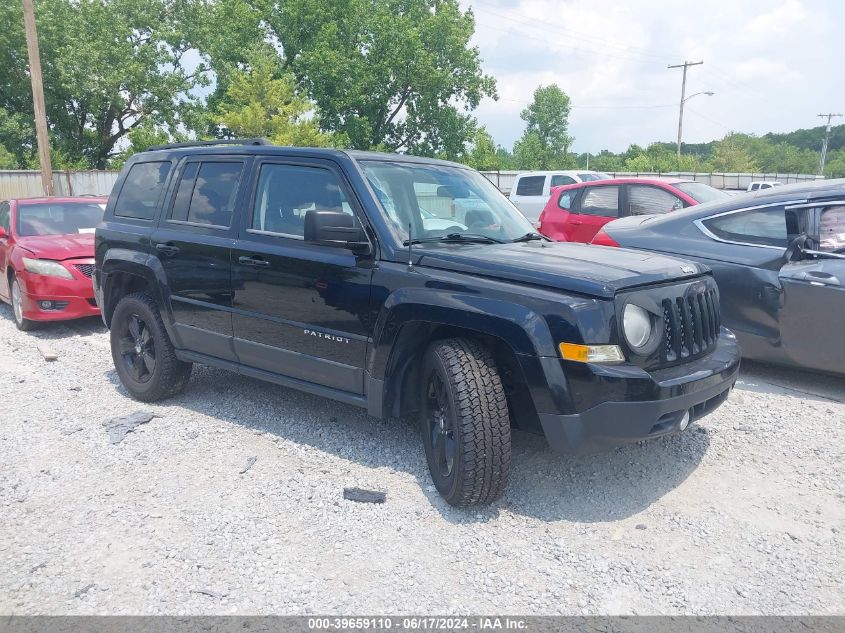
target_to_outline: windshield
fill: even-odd
[[[533,226],[499,191],[493,184],[476,171],[457,167],[389,161],[360,161],[363,170],[393,226],[394,232],[401,241],[409,240],[409,224],[414,240],[458,234],[476,237],[484,237],[497,241],[510,241],[535,231]]]
[[[606,180],[611,179],[611,176],[605,173],[601,172],[586,172],[584,173],[579,173],[578,175],[582,182],[588,182],[602,180]]]
[[[699,203],[703,203],[723,199],[729,197],[727,193],[721,190],[716,189],[706,184],[697,182],[683,182],[675,184],[675,187],[693,198]]]
[[[96,227],[102,220],[105,207],[105,203],[87,202],[52,202],[50,203],[22,204],[18,206],[17,217],[17,232],[22,237],[44,235],[58,235],[88,233],[93,233]]]

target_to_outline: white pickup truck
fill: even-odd
[[[587,170],[562,170],[560,171],[535,171],[521,173],[517,175],[509,195],[510,201],[536,226],[540,215],[550,196],[552,187],[590,181],[610,179],[609,174]]]
[[[748,192],[766,189],[781,185],[780,181],[752,181],[748,186],[746,190]]]

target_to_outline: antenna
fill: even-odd
[[[412,245],[413,241],[412,236],[412,224],[409,222],[408,229],[408,269],[411,273],[414,269],[412,257]]]

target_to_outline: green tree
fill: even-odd
[[[216,120],[230,135],[237,137],[266,137],[276,144],[302,146],[331,146],[334,140],[331,135],[320,132],[316,121],[308,115],[314,111],[314,103],[297,93],[295,80],[292,74],[284,69],[278,56],[266,50],[256,48],[245,68],[231,75],[229,85],[223,101],[219,104]]]
[[[468,45],[475,29],[472,10],[462,11],[457,0],[284,0],[274,4],[269,16],[269,23],[282,44],[288,64],[319,108],[321,129],[345,132],[352,147],[362,149],[374,147],[430,155],[461,155],[475,128],[475,122],[469,114],[484,96],[495,96],[495,81],[482,73],[478,48]]]
[[[4,145],[0,145],[0,169],[16,169],[19,165],[18,161],[14,154],[8,150]]]
[[[542,145],[548,161],[566,162],[566,155],[573,139],[567,134],[568,126],[568,119],[571,108],[569,96],[555,84],[547,86],[540,86],[534,91],[532,103],[519,115],[527,124],[525,134],[529,135],[534,134],[539,138]]]
[[[539,134],[535,132],[526,132],[520,139],[515,142],[513,152],[513,158],[514,168],[520,170],[533,170],[552,169],[551,162],[551,157],[547,155],[546,148]]]
[[[31,115],[27,118],[23,114],[0,108],[0,144],[12,158],[7,157],[4,161],[4,168],[8,169],[17,168],[23,168],[34,152],[34,129]]]
[[[844,148],[828,153],[826,160],[824,172],[826,177],[845,178],[845,146]]]
[[[191,47],[184,34],[185,8],[200,0],[40,0],[35,4],[43,66],[45,99],[52,144],[69,161],[104,169],[130,131],[149,119],[175,128],[180,122],[179,113],[183,107],[196,99],[190,91],[206,82],[205,67],[202,63],[188,71],[183,59]],[[7,32],[0,36],[0,85],[4,86],[0,100],[5,110],[31,117],[32,101],[27,69],[20,2],[3,2],[0,7],[0,21]],[[26,145],[32,147],[35,141],[29,140]]]
[[[624,162],[622,158],[613,153],[608,150],[603,150],[597,155],[591,156],[589,160],[589,168],[598,171],[611,172],[624,171]]]
[[[171,135],[166,129],[155,124],[148,119],[128,132],[127,137],[129,143],[128,147],[112,159],[109,166],[113,169],[119,169],[129,157],[138,152],[144,151],[154,145],[158,145],[176,141],[185,141],[189,139],[183,134]]]
[[[480,127],[476,131],[471,143],[471,147],[467,155],[466,164],[478,170],[494,170],[501,169],[501,161],[496,146],[492,137],[484,127]]]
[[[713,154],[710,163],[713,172],[738,172],[742,173],[759,171],[759,167],[754,160],[749,149],[752,143],[753,139],[747,135],[731,133],[714,144]]]

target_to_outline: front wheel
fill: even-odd
[[[510,469],[511,455],[510,421],[507,402],[502,382],[492,356],[485,346],[475,340],[455,338],[438,341],[430,346],[425,357],[422,391],[423,403],[422,434],[428,465],[435,487],[448,503],[459,507],[488,504],[499,498],[505,490]]]
[[[38,323],[25,318],[23,315],[22,292],[17,277],[12,280],[10,291],[12,307],[14,320],[17,328],[22,331],[31,331],[37,328]]]
[[[138,293],[122,298],[115,309],[111,322],[110,342],[114,364],[121,382],[134,399],[150,402],[173,396],[183,390],[188,383],[193,364],[178,360],[161,318],[160,312],[154,300],[147,293]]]

